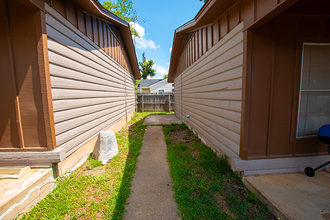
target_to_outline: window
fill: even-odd
[[[315,135],[320,127],[325,124],[330,124],[330,44],[303,44],[303,50],[301,74],[300,95],[297,128],[297,137],[300,138]]]
[[[160,94],[164,94],[164,90],[159,90],[158,93]]]

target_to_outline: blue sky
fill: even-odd
[[[156,76],[153,78],[163,78],[163,74],[167,74],[170,60],[170,47],[171,49],[175,29],[179,27],[194,18],[203,5],[203,3],[198,0],[132,0],[134,9],[137,11],[138,18],[145,21],[145,23],[139,21],[135,26],[141,37],[140,39],[136,38],[135,41],[135,48],[137,53],[138,61],[142,62],[142,53],[145,52],[146,60],[153,59],[155,63],[154,68],[156,71]],[[101,4],[104,1],[100,0]]]

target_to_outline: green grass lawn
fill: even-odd
[[[248,192],[237,175],[233,173],[225,158],[220,158],[209,148],[202,144],[198,138],[184,125],[171,125],[163,127],[168,150],[167,154],[172,180],[174,184],[175,197],[182,219],[275,219],[257,199],[255,194]],[[18,218],[27,219],[122,219],[124,214],[133,176],[136,169],[136,163],[141,148],[146,127],[143,123],[146,116],[153,113],[136,113],[129,123],[116,134],[119,152],[107,165],[102,166],[99,161],[95,160],[90,156],[82,166],[66,177],[59,177],[56,181],[56,188],[40,202],[29,212]]]
[[[185,124],[177,125],[171,125],[163,126],[163,130],[165,135],[165,141],[167,145],[167,153],[176,201],[178,205],[180,213],[182,219],[276,219],[267,209],[264,205],[259,202],[255,194],[248,191],[244,186],[240,178],[231,169],[225,157],[219,157],[208,147],[201,142]]]
[[[126,202],[130,192],[131,183],[136,166],[137,158],[140,152],[146,127],[143,123],[146,116],[150,114],[159,114],[157,113],[136,113],[129,123],[122,129],[116,133],[119,154],[111,160],[112,161],[103,167],[100,161],[95,160],[91,157],[79,168],[67,177],[59,177],[56,181],[56,188],[49,194],[29,212],[22,216],[18,216],[24,219],[122,219]]]

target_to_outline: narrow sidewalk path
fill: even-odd
[[[171,179],[169,172],[169,168],[166,157],[166,144],[164,140],[164,135],[162,130],[162,126],[147,126],[140,155],[138,156],[137,169],[133,179],[131,188],[132,192],[128,200],[129,203],[126,207],[125,219],[180,219],[178,216],[178,208],[173,195]]]

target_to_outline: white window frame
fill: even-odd
[[[318,134],[312,135],[298,136],[299,122],[300,115],[301,99],[302,87],[303,73],[304,57],[304,53],[305,45],[314,45],[321,46],[323,45],[330,46],[330,43],[307,43],[307,42],[302,44],[302,51],[301,60],[300,77],[299,93],[299,97],[298,114],[296,128],[296,138],[299,139],[311,137],[316,137],[317,135]],[[324,89],[324,91],[330,90],[330,88],[328,89]],[[321,89],[320,91],[322,91]]]

